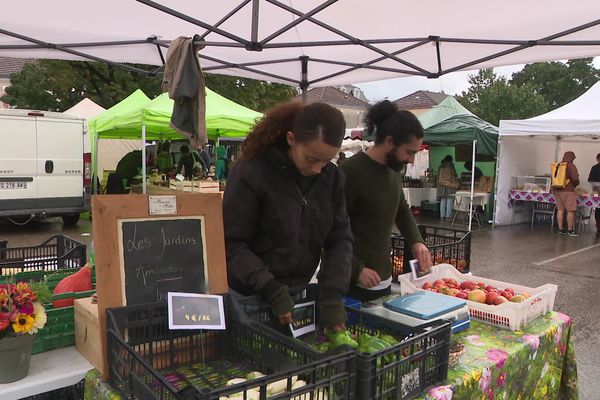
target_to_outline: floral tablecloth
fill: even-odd
[[[472,321],[469,329],[453,336],[451,341],[465,345],[465,350],[458,360],[458,364],[449,369],[447,383],[429,390],[421,399],[431,400],[484,399],[520,400],[549,399],[574,400],[578,398],[577,372],[572,339],[571,318],[563,313],[551,312],[528,323],[525,330],[513,332]],[[106,383],[102,383],[101,374],[96,370],[92,370],[86,375],[84,400],[122,400],[121,396]]]
[[[554,194],[548,193],[536,193],[524,191],[514,190],[509,191],[509,199],[512,201],[521,201],[538,202],[555,204],[556,202]],[[600,196],[585,195],[581,195],[577,197],[577,202],[578,206],[580,206],[600,208]]]
[[[571,335],[571,318],[563,313],[551,312],[529,323],[523,331],[511,332],[473,321],[469,329],[453,336],[452,342],[465,345],[465,350],[458,360],[458,364],[450,368],[446,384],[429,390],[423,398],[428,400],[473,399],[504,399],[508,400],[553,399],[570,400],[578,398],[577,371]]]

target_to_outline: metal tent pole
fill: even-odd
[[[92,194],[97,194],[98,188],[98,155],[99,141],[99,137],[98,133],[94,131],[93,146],[92,161],[93,165],[92,170],[93,170],[92,177],[93,180],[92,185],[93,191],[92,189]],[[107,182],[104,182],[105,187]],[[89,131],[89,126],[88,129]]]
[[[477,140],[473,140],[472,151],[472,157],[471,180],[471,185],[470,200],[469,223],[469,232],[471,232],[472,228],[473,207],[474,193],[474,183],[475,179],[474,175],[475,171],[476,146],[476,144]]]
[[[301,78],[300,87],[302,91],[302,98],[303,104],[307,104],[307,90],[309,85],[308,80],[307,71],[308,73],[308,57],[306,56],[302,56],[300,57],[301,65]]]
[[[146,180],[146,144],[146,126],[142,124],[142,193],[145,194],[147,193]]]

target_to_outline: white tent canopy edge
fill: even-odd
[[[58,0],[51,2],[15,2],[0,15],[0,56],[102,61],[116,63],[137,63],[162,66],[169,42],[177,37],[198,35],[207,44],[200,54],[204,70],[208,72],[262,79],[305,87],[364,82],[407,76],[423,76],[433,78],[455,71],[542,61],[597,56],[600,52],[600,1],[586,0],[571,3],[566,8],[562,0],[546,0],[541,8],[539,2],[505,1],[501,5],[471,0],[439,2],[433,11],[428,2],[405,3],[392,0],[381,0],[373,4],[358,0],[306,0],[299,2],[288,0],[224,0],[202,4],[183,0],[91,1]]]

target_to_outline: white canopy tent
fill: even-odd
[[[499,150],[497,167],[495,224],[504,225],[511,223],[512,212],[508,204],[508,198],[513,182],[513,175],[549,175],[551,162],[560,161],[565,151],[573,151],[576,155],[575,164],[579,170],[581,185],[586,189],[592,189],[587,180],[590,169],[596,162],[596,154],[600,153],[600,81],[585,93],[570,103],[548,113],[526,120],[500,120],[499,135]]]
[[[104,170],[115,170],[118,163],[123,156],[133,150],[141,150],[142,144],[139,140],[115,139],[103,139],[98,142],[98,149],[97,172],[99,177],[102,178]],[[88,98],[87,97],[63,113],[73,115],[86,119],[86,123],[93,118],[101,114],[105,109]],[[84,153],[91,153],[91,141],[88,136],[84,141]]]
[[[0,15],[0,56],[102,61],[116,63],[139,63],[162,66],[168,45],[176,37],[198,35],[207,42],[200,54],[202,66],[208,72],[262,79],[303,87],[365,82],[405,76],[424,76],[433,78],[455,71],[532,62],[594,56],[600,54],[600,2],[593,0],[570,2],[567,8],[561,0],[531,1],[508,0],[501,3],[464,0],[437,3],[384,0],[369,2],[358,0],[227,0],[204,2],[191,2],[187,0],[163,0],[159,3],[150,0],[124,1],[57,0],[50,2],[12,2]]]

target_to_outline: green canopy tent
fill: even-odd
[[[426,112],[418,116],[420,122],[424,129],[426,129],[443,121],[452,116],[460,114],[473,114],[452,96],[448,96],[443,101]]]
[[[451,116],[444,120],[436,124],[425,129],[425,133],[424,142],[431,145],[436,145],[443,146],[465,144],[471,144],[476,141],[476,150],[477,154],[493,156],[497,155],[498,133],[498,128],[485,121],[473,114],[459,114]]]
[[[113,116],[107,123],[96,124],[95,134],[100,138],[141,138],[143,125],[146,132],[146,139],[155,140],[188,139],[169,126],[173,107],[173,100],[169,98],[168,94],[164,93],[154,99]],[[206,125],[209,139],[216,140],[220,138],[243,139],[253,127],[256,121],[262,114],[234,102],[206,88]],[[103,113],[97,118],[102,120]]]
[[[475,168],[476,154],[496,156],[498,141],[498,128],[483,120],[470,112],[453,98],[449,97],[428,113],[423,114],[419,119],[426,124],[436,122],[428,126],[424,125],[425,131],[424,143],[431,145],[444,146],[454,146],[464,144],[472,145],[471,189],[470,200],[469,232],[472,228]]]
[[[121,102],[100,115],[89,124],[92,138],[96,144],[99,139],[115,139],[122,138],[148,140],[161,140],[188,139],[181,134],[173,130],[170,126],[170,120],[173,107],[173,102],[165,92],[151,101],[138,90]],[[240,105],[206,88],[206,123],[209,139],[217,141],[221,138],[234,139],[244,139],[262,114]],[[127,100],[139,91],[148,100],[143,102],[141,97],[135,97],[140,101],[134,104],[132,100]],[[142,169],[144,188],[145,193],[145,164]],[[143,145],[143,165],[146,161],[145,148]],[[113,111],[116,107],[118,111]],[[125,105],[121,104],[127,101]]]
[[[92,119],[88,120],[88,127],[90,134],[92,157],[92,165],[94,192],[96,192],[96,181],[98,165],[98,141],[100,138],[97,133],[99,130],[103,131],[112,126],[116,117],[121,114],[125,114],[133,110],[139,109],[151,101],[142,91],[143,90],[138,89],[121,101]]]

